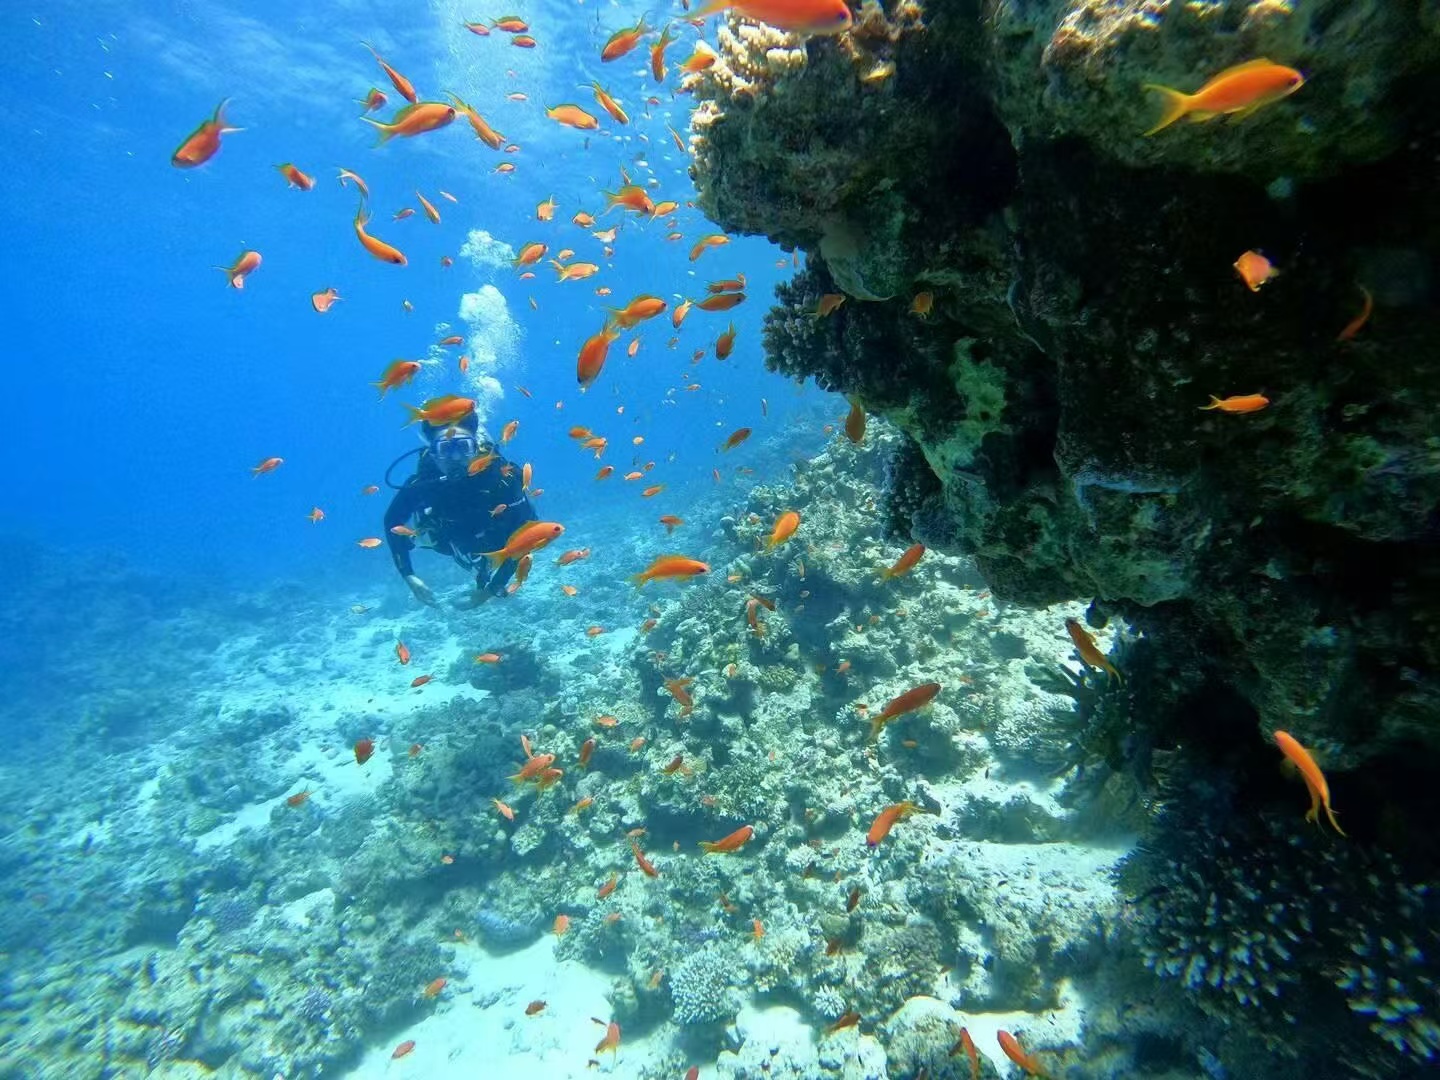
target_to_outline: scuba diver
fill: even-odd
[[[517,469],[500,456],[473,412],[460,421],[440,425],[422,424],[427,445],[400,456],[386,472],[386,483],[397,490],[384,516],[385,535],[395,566],[417,599],[428,606],[437,605],[432,590],[414,571],[410,554],[418,539],[422,545],[452,557],[461,566],[476,573],[476,585],[466,606],[475,606],[494,596],[502,596],[518,564],[507,559],[492,571],[482,552],[502,549],[513,531],[536,519]],[[397,488],[389,478],[396,464],[415,452],[420,455],[414,474]],[[471,474],[470,463],[483,455],[495,455],[490,464]],[[395,532],[395,527],[412,523],[415,538]],[[497,515],[493,510],[503,505],[505,509]]]

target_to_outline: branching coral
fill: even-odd
[[[1312,828],[1298,819],[1264,815],[1250,819],[1202,813],[1177,805],[1165,813],[1160,830],[1121,870],[1122,879],[1137,898],[1135,927],[1146,965],[1163,978],[1177,980],[1203,1009],[1259,1036],[1276,1052],[1322,1067],[1339,1059],[1365,1077],[1407,1076],[1414,1062],[1440,1057],[1440,993],[1431,958],[1440,955],[1440,904],[1431,886],[1411,884],[1392,858]],[[1308,1036],[1297,1040],[1295,1026],[1303,1016]],[[1210,793],[1211,802],[1225,802],[1222,794]]]

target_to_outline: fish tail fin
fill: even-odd
[[[697,845],[707,854],[717,851],[718,846],[717,842],[705,841],[701,841]]]
[[[402,407],[406,409],[410,417],[403,426],[407,427],[411,424],[424,419],[424,408],[406,404]]]
[[[646,574],[643,572],[632,575],[631,580],[636,588],[641,588],[646,584],[649,579]]]
[[[878,714],[871,717],[870,723],[871,723],[869,738],[871,740],[876,740],[885,726],[886,720]]]
[[[376,127],[379,131],[379,136],[376,145],[377,147],[385,144],[393,134],[393,131],[389,125],[366,116],[362,116],[358,118],[364,122]]]
[[[1210,395],[1210,403],[1205,406],[1198,407],[1202,411],[1206,411],[1215,409],[1220,407],[1221,403],[1220,399],[1214,395]]]
[[[1171,125],[1189,112],[1191,108],[1191,96],[1168,87],[1156,84],[1145,84],[1144,89],[1161,94],[1163,109],[1160,119],[1157,124],[1143,134],[1148,137]]]
[[[1324,809],[1327,817],[1330,823],[1337,833],[1343,837],[1349,838],[1347,834],[1343,831],[1336,820],[1336,813],[1331,807],[1327,799],[1324,803]]]
[[[478,553],[490,561],[492,570],[497,568],[504,563],[507,557],[503,549]]]

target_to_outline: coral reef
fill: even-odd
[[[1438,330],[1422,266],[1440,238],[1440,222],[1419,178],[1438,144],[1408,100],[1436,76],[1435,27],[1404,6],[1257,2],[1129,5],[1062,2],[945,5],[913,23],[900,8],[882,17],[889,76],[868,83],[849,55],[872,31],[804,43],[804,61],[738,87],[726,70],[756,66],[755,47],[738,38],[690,86],[701,102],[694,139],[702,205],[730,230],[758,232],[808,251],[808,269],[780,289],[766,328],[767,360],[778,372],[815,379],[895,422],[914,443],[892,463],[884,512],[892,530],[973,556],[998,594],[1035,605],[1094,595],[1166,647],[1205,640],[1207,682],[1234,685],[1254,707],[1258,725],[1332,748],[1336,767],[1352,767],[1412,741],[1440,745],[1422,719],[1440,704],[1436,594],[1424,568],[1439,491],[1430,427],[1440,383],[1385,367],[1381,356],[1416,354]],[[1148,82],[1195,87],[1218,68],[1259,54],[1301,65],[1311,76],[1299,92],[1250,116],[1144,135],[1156,109]],[[1210,398],[1265,387],[1275,403],[1251,417],[1198,411]],[[1255,293],[1230,268],[1245,249],[1265,250],[1281,274]],[[1335,340],[1370,295],[1378,313],[1353,339]],[[852,298],[831,316],[812,316],[824,293]],[[911,311],[922,292],[933,307]]]
[[[1440,989],[1431,958],[1440,954],[1439,905],[1432,887],[1412,884],[1396,859],[1318,831],[1297,818],[1266,812],[1241,820],[1233,804],[1235,793],[1192,774],[1171,799],[1146,844],[1124,862],[1119,875],[1136,902],[1134,929],[1147,968],[1183,987],[1190,998],[1236,1033],[1221,1057],[1259,1065],[1268,1058],[1290,1059],[1283,1075],[1305,1076],[1338,1060],[1360,1077],[1399,1077],[1440,1056]],[[1305,1037],[1296,1038],[1296,1023],[1304,1016]],[[1201,796],[1206,809],[1192,809]]]

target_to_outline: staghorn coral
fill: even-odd
[[[1251,820],[1211,812],[1197,820],[1177,806],[1166,811],[1154,836],[1119,868],[1121,884],[1136,898],[1134,930],[1146,966],[1163,979],[1175,979],[1204,1011],[1262,1041],[1265,1053],[1294,1058],[1296,1074],[1338,1060],[1368,1077],[1407,1077],[1414,1063],[1440,1057],[1440,990],[1427,957],[1440,955],[1436,894],[1430,884],[1411,884],[1398,864],[1385,854],[1324,834],[1295,818],[1266,814]],[[1227,1047],[1221,1058],[1237,1069],[1256,1052],[1243,1045]],[[1295,1025],[1304,1016],[1307,1036],[1298,1040]]]
[[[686,1026],[703,1025],[732,1017],[739,1007],[740,999],[736,991],[741,974],[728,950],[720,944],[709,942],[685,957],[670,973],[669,986],[674,1008],[673,1014],[676,1022]]]

